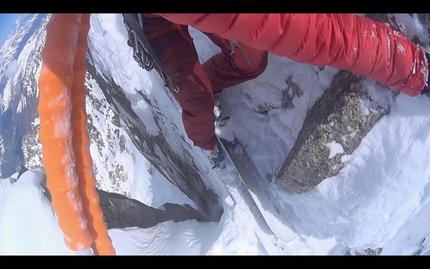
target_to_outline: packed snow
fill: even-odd
[[[231,162],[226,160],[224,169],[211,169],[211,165],[199,148],[195,148],[196,163],[207,170],[208,181],[223,201],[224,212],[219,222],[200,222],[193,220],[178,222],[168,221],[146,229],[131,227],[124,229],[112,229],[108,231],[118,255],[232,255],[236,254],[259,255],[430,255],[430,151],[430,99],[424,96],[410,97],[400,93],[389,114],[379,121],[349,158],[349,162],[336,176],[326,179],[309,193],[297,194],[285,190],[273,183],[268,183],[276,198],[281,201],[283,214],[294,230],[295,238],[290,242],[281,242],[271,233],[239,178]],[[234,134],[239,139],[263,175],[275,175],[293,145],[303,123],[306,112],[323,93],[338,70],[328,67],[322,70],[317,67],[270,55],[268,68],[260,77],[224,91],[221,97],[225,105],[224,110],[231,118],[225,127],[216,128],[220,136],[230,140]],[[0,254],[92,254],[91,249],[76,253],[66,247],[55,215],[41,185],[42,173],[38,170],[28,170],[13,184],[7,179],[0,180]],[[146,90],[159,89],[149,93],[166,99],[165,93],[160,91],[161,81],[154,73],[141,70],[131,57],[131,50],[126,43],[126,32],[120,14],[94,14],[91,18],[91,26],[89,37],[96,46],[95,61],[104,65],[96,66],[124,88],[132,91],[145,83]],[[192,203],[157,172],[150,174],[141,167],[148,162],[139,162],[140,178],[131,185],[131,197],[153,206],[160,205],[168,200],[180,203]],[[295,99],[289,108],[277,107],[288,76],[303,89],[303,95]],[[206,60],[218,50],[203,34],[191,29],[201,60]],[[407,15],[397,15],[398,20],[404,23],[409,31],[423,35],[423,40],[430,39],[419,22]],[[145,116],[145,107],[140,107],[138,113],[151,130],[150,116]],[[332,141],[330,157],[343,150],[340,144]],[[167,114],[176,115],[179,111],[178,106],[164,106]],[[258,109],[265,106],[270,107],[266,113],[257,113]],[[169,134],[169,140],[174,143],[175,135]],[[368,79],[369,84],[379,87]]]

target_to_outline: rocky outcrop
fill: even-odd
[[[40,167],[42,167],[42,151],[41,144],[39,138],[39,125],[35,126],[33,129],[25,135],[23,136],[22,143],[22,148],[24,156],[24,164],[26,168],[32,169]]]
[[[321,98],[317,101],[309,111],[295,144],[288,155],[275,180],[276,183],[297,193],[308,192],[326,178],[336,175],[348,162],[349,157],[380,118],[387,114],[392,103],[399,91],[387,88],[386,98],[382,100],[376,100],[372,98],[372,90],[367,88],[361,83],[363,78],[345,71],[340,71],[333,79],[332,83]]]
[[[307,192],[311,190],[325,179],[334,176],[347,164],[349,157],[360,144],[362,140],[375,125],[380,118],[389,113],[391,106],[399,92],[394,89],[386,87],[387,91],[382,94],[384,98],[380,98],[381,93],[375,94],[375,90],[364,83],[365,78],[346,71],[340,71],[334,78],[331,85],[309,111],[302,128],[298,135],[296,142],[279,171],[274,181],[287,189],[297,193]],[[394,16],[386,14],[371,14],[367,16],[375,20],[385,22],[397,30],[405,32],[404,28],[397,23]],[[421,14],[420,20],[428,21],[428,15]],[[415,43],[422,44],[418,38],[409,36]]]

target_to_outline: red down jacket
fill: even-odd
[[[201,31],[216,34],[226,39],[240,41],[251,47],[262,50],[268,51],[274,55],[285,56],[293,60],[320,66],[326,65],[360,74],[384,83],[412,96],[418,95],[425,86],[428,78],[428,63],[423,49],[412,42],[403,34],[394,30],[384,23],[376,22],[365,17],[351,14],[157,14],[168,20],[178,24],[189,25]]]

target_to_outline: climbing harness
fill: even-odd
[[[142,29],[143,24],[140,13],[138,15],[139,23],[133,15],[128,13],[124,13],[123,16],[126,27],[128,34],[128,38],[127,44],[133,48],[133,56],[134,60],[138,63],[138,65],[148,71],[152,70],[154,67],[154,62],[156,63],[161,72],[161,76],[166,87],[168,87],[167,79],[174,94],[179,94],[179,87],[173,83],[173,79],[179,75],[179,73],[175,73],[172,77],[166,71],[161,62],[152,48],[147,38]]]
[[[234,55],[236,52],[235,48],[236,46],[241,50],[244,55],[246,59],[248,64],[251,66],[252,66],[252,62],[251,61],[248,57],[243,49],[238,43],[237,41],[229,40],[229,43],[231,47],[231,51],[230,55]]]
[[[154,67],[154,61],[153,59],[146,50],[143,45],[139,38],[137,38],[136,34],[130,27],[129,23],[125,20],[124,20],[128,34],[128,39],[127,44],[131,47],[133,48],[133,59],[137,62],[140,67],[146,69],[144,70],[151,71]]]

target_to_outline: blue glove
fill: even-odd
[[[220,166],[221,163],[225,158],[221,148],[218,144],[215,144],[214,148],[211,150],[204,150],[204,151],[213,165],[212,169],[213,168],[216,168]]]

